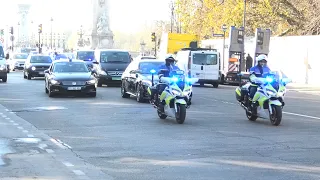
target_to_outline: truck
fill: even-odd
[[[170,33],[163,33],[161,37],[160,42],[158,57],[161,58],[165,56],[167,54],[175,54],[180,50],[184,48],[197,48],[198,46],[198,42],[200,41],[199,36],[190,34],[186,34]]]

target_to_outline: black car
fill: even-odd
[[[44,71],[48,69],[50,66],[52,62],[52,60],[50,56],[48,55],[37,54],[35,55],[29,55],[29,56],[25,62],[23,73],[24,75],[24,79],[28,79],[29,80],[33,77],[44,77],[45,75]]]
[[[130,63],[131,63],[132,59],[128,51],[123,50],[109,49],[100,49],[95,51],[95,57],[94,68],[96,72],[97,72],[96,77],[98,81],[98,87],[100,87],[104,84],[108,85],[113,84],[121,84],[121,77],[123,73]]]
[[[68,93],[75,94],[79,94],[79,93],[88,95],[92,97],[96,97],[96,80],[94,76],[93,77],[94,71],[90,70],[84,61],[80,60],[55,60],[52,64],[48,70],[45,70],[45,92],[51,97],[57,94],[64,94]]]
[[[137,101],[141,102],[148,98],[149,96],[147,91],[148,87],[152,85],[151,78],[152,80],[152,75],[150,71],[154,69],[154,70],[158,71],[158,67],[165,62],[162,60],[146,59],[144,60],[136,60],[131,63],[127,68],[123,74],[121,78],[122,79],[121,88],[121,96],[124,98],[128,98],[131,96],[129,95],[135,96]],[[157,83],[158,79],[158,75],[154,75],[154,83]]]
[[[89,68],[93,68],[93,63],[95,60],[95,56],[94,58],[95,51],[93,50],[78,50],[76,53],[76,57],[75,59],[81,60],[85,61]]]

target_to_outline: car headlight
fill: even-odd
[[[93,79],[86,82],[88,84],[95,84],[97,82],[95,81],[97,80]]]
[[[35,71],[36,69],[36,67],[32,67],[31,70]]]
[[[181,92],[176,90],[172,90],[172,94],[177,96],[181,95]]]
[[[6,65],[0,65],[0,70],[2,70],[6,69]]]
[[[276,92],[269,89],[266,90],[266,91],[269,96],[275,96],[277,93]]]
[[[153,84],[151,82],[147,80],[144,80],[143,79],[142,84],[147,86],[151,86]]]
[[[56,85],[60,84],[60,82],[52,79],[50,82],[52,83],[50,84]]]
[[[102,70],[98,72],[100,73],[98,74],[102,75],[106,75],[108,74],[104,71]]]

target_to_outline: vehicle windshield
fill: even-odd
[[[94,59],[94,52],[92,51],[81,51],[77,52],[77,59],[86,61],[90,61]]]
[[[106,52],[101,52],[100,55],[100,62],[103,63],[116,62],[129,63],[131,62],[129,53],[127,52],[120,52],[104,51]]]
[[[28,54],[18,54],[14,55],[13,59],[27,59],[28,58]]]
[[[217,54],[204,54],[196,53],[194,54],[193,55],[193,64],[200,65],[217,65]]]
[[[159,66],[163,64],[163,62],[140,62],[139,67],[140,72],[143,74],[152,74],[149,72],[153,69],[157,71],[158,71]]]
[[[3,48],[4,47],[0,46],[0,58],[5,58]]]
[[[30,53],[32,51],[37,51],[37,49],[23,48],[22,50],[21,48],[21,53]]]
[[[53,72],[58,73],[70,73],[75,72],[84,73],[88,73],[89,71],[86,64],[81,62],[58,62],[60,63],[55,63],[53,70]]]
[[[52,63],[52,60],[50,56],[32,56],[30,60],[30,63]]]

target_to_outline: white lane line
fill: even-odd
[[[15,112],[10,112],[11,114],[15,114]]]
[[[7,116],[6,115],[2,115],[3,118],[7,118]]]
[[[15,123],[13,122],[15,121],[11,120],[8,122]]]
[[[23,130],[22,132],[26,133],[30,132],[28,130]]]
[[[17,123],[13,123],[13,125],[18,126],[20,125]]]
[[[52,138],[49,140],[51,141],[56,145],[62,149],[66,149],[67,147],[64,146],[54,139]]]
[[[11,119],[7,117],[7,118],[4,119],[9,120]]]
[[[23,130],[21,129],[25,129],[23,127],[19,126],[16,128]]]
[[[74,173],[79,176],[84,176],[85,174],[85,173],[79,170],[73,170]]]
[[[32,153],[37,154],[41,153],[39,151],[35,150],[31,150],[28,152]]]
[[[46,149],[46,152],[51,154],[55,152],[51,149]]]
[[[5,109],[5,111],[9,111],[9,109]]]
[[[282,113],[287,114],[297,116],[309,118],[314,119],[320,120],[320,117],[311,116],[300,114],[288,112],[284,112]]]
[[[62,162],[65,166],[69,167],[73,167],[74,165],[68,162]]]
[[[43,150],[47,147],[49,147],[45,144],[39,144],[38,147]]]
[[[30,134],[28,134],[27,137],[34,137],[34,135]]]

